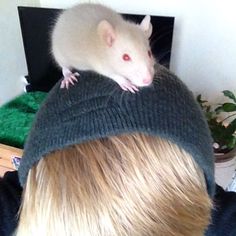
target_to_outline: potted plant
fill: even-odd
[[[214,109],[212,105],[210,105],[207,100],[203,100],[201,95],[197,95],[197,100],[201,107],[206,117],[211,133],[214,142],[213,145],[214,151],[216,158],[216,162],[221,162],[230,160],[236,156],[236,97],[234,93],[228,90],[223,91],[224,96],[230,101],[217,105]]]

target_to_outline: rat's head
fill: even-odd
[[[142,87],[143,86],[147,86],[151,84],[153,80],[154,72],[154,58],[153,58],[149,42],[149,38],[152,32],[152,26],[150,20],[150,16],[145,16],[145,17],[140,24],[136,24],[129,22],[125,21],[121,24],[115,27],[112,26],[108,21],[104,20],[99,23],[98,28],[98,32],[105,46],[105,50],[104,53],[107,58],[106,62],[108,69],[111,74],[122,76],[131,81],[134,85]]]

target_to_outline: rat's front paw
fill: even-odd
[[[74,85],[74,82],[78,82],[77,76],[78,78],[79,74],[80,73],[76,72],[75,73],[71,72],[68,68],[63,68],[63,72],[64,78],[61,83],[60,88],[66,88],[68,89],[70,84]]]
[[[127,81],[123,83],[121,83],[119,84],[122,89],[126,91],[131,91],[129,92],[136,93],[134,92],[138,91],[140,90],[136,87],[138,86],[133,85],[131,82]]]
[[[79,76],[79,73],[70,73],[72,74],[65,77],[64,78],[61,83],[60,88],[66,88],[68,89],[70,84],[74,85],[74,82],[78,82],[78,80],[76,76]]]
[[[112,79],[117,82],[122,89],[126,91],[131,91],[129,92],[136,93],[134,92],[139,91],[138,87],[131,83],[130,81],[123,77],[118,75],[113,75],[115,76],[111,76]]]

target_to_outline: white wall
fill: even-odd
[[[102,0],[94,2],[104,3],[121,12],[147,14],[176,16],[173,46],[171,62],[171,69],[186,82],[189,87],[196,93],[200,93],[204,94],[206,98],[211,100],[218,99],[219,91],[226,89],[233,89],[236,93],[236,15],[234,11],[235,5],[233,0],[222,1],[218,0],[200,0],[196,1],[190,0],[147,0],[143,1],[131,0]],[[16,5],[38,5],[40,1],[41,7],[49,7],[64,8],[83,1],[73,0],[0,0],[0,100],[0,104],[10,99],[22,91],[22,85],[19,78],[27,73],[21,36],[17,13],[16,9]]]
[[[17,9],[17,5],[28,5],[32,6],[39,5],[39,0],[0,0],[0,104],[2,104],[19,94],[23,92],[23,85],[20,79],[21,76],[27,74],[26,62],[25,62],[23,46],[21,35]]]

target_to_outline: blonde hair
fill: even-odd
[[[72,236],[76,235],[87,236],[175,236],[204,235],[204,231],[209,223],[212,204],[207,192],[204,176],[201,170],[189,154],[171,142],[160,138],[148,136],[141,134],[129,134],[91,141],[51,153],[30,170],[24,192],[18,228],[16,234],[18,236],[28,235],[41,236]]]

